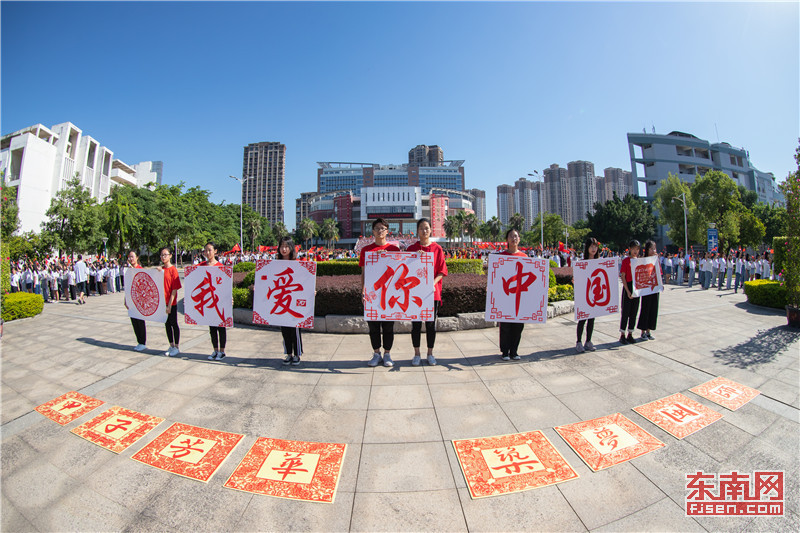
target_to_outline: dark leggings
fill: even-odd
[[[281,327],[281,332],[283,337],[285,354],[290,355],[295,355],[298,357],[302,356],[302,345],[301,332],[300,328],[294,327]]]
[[[594,324],[594,318],[586,320],[579,320],[577,327],[577,342],[580,344],[583,333],[585,324],[586,326],[586,341],[591,342]]]
[[[394,335],[394,321],[368,321],[369,334],[373,350],[377,352],[383,345],[384,351],[390,351],[393,345]]]
[[[177,314],[177,305],[173,305],[167,319],[165,325],[168,341],[172,344],[179,345],[180,335],[180,330],[178,325]]]
[[[209,329],[212,345],[214,350],[217,351],[218,350],[223,352],[225,351],[226,341],[227,336],[225,327],[220,327],[210,326]]]
[[[425,321],[426,334],[427,348],[432,349],[434,348],[436,336],[436,321],[441,303],[441,301],[434,301],[434,312],[433,321]],[[420,348],[422,323],[421,321],[416,321],[412,323],[411,337],[413,348]]]
[[[521,340],[521,336],[524,328],[524,323],[519,323],[499,322],[499,342],[502,355],[518,355],[518,348]]]
[[[145,345],[146,343],[146,328],[145,321],[143,320],[131,317],[130,319],[132,324],[133,328],[138,344]]]
[[[639,308],[640,298],[638,297],[629,298],[626,291],[623,288],[622,295],[622,305],[620,325],[620,331],[624,332],[626,325],[629,332],[634,330],[636,323],[637,315]],[[626,286],[632,291],[632,283],[628,281],[625,281]]]

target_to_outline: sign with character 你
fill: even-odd
[[[421,252],[384,252],[368,252],[365,257],[364,290],[364,318],[369,321],[398,321],[402,320],[427,321],[432,319],[434,310],[433,263],[433,254]]]
[[[605,316],[619,312],[619,267],[617,262],[613,257],[604,259],[582,260],[573,263],[574,297],[575,320],[582,320]]]
[[[255,272],[255,281],[253,307],[253,324],[259,324],[310,329],[314,328],[314,311],[316,280],[316,263],[312,261],[274,260],[259,260]]]
[[[187,266],[185,270],[185,297],[184,301],[185,309],[185,320],[187,324],[221,327],[233,327],[232,272],[232,267],[219,265],[212,266]]]

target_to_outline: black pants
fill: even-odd
[[[369,332],[372,348],[376,353],[383,346],[384,351],[390,351],[393,345],[394,335],[394,321],[368,321]]]
[[[146,328],[145,321],[143,320],[131,317],[130,319],[132,324],[133,328],[138,344],[145,345],[146,343]]]
[[[594,324],[594,318],[586,320],[579,320],[577,327],[577,342],[580,343],[581,341],[584,329],[584,326],[586,326],[586,341],[591,342]]]
[[[434,348],[436,336],[436,321],[441,303],[441,301],[434,301],[434,315],[432,321],[426,321],[425,325],[427,348],[432,349]],[[421,321],[412,322],[412,329],[411,333],[412,345],[413,348],[420,348],[422,323]]]
[[[290,355],[294,355],[298,357],[302,356],[302,347],[301,330],[297,327],[281,327],[281,332],[283,337],[285,354]]]
[[[77,298],[76,293],[76,285],[69,285],[69,288],[70,300],[74,301]]]
[[[502,355],[518,355],[518,348],[521,340],[521,336],[524,328],[524,323],[517,323],[499,322],[499,342]]]
[[[218,327],[210,326],[209,329],[212,344],[214,351],[220,351],[224,353],[226,345],[227,334],[225,327]]]
[[[620,326],[620,331],[624,332],[627,326],[628,331],[632,332],[635,328],[637,315],[639,308],[640,298],[638,297],[629,298],[626,291],[623,288],[622,295],[622,304]],[[632,291],[632,282],[625,281],[626,286]]]
[[[97,291],[99,295],[105,295],[107,292],[107,285],[105,280],[98,280],[96,281]]]
[[[641,330],[656,330],[659,301],[659,297],[658,293],[644,296],[641,299],[641,311],[640,313],[637,327]]]
[[[165,326],[166,331],[168,340],[171,344],[179,345],[180,337],[180,331],[177,318],[177,305],[173,305],[167,319]]]

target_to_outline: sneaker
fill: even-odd
[[[283,365],[287,365],[291,364],[292,360],[292,355],[288,355],[283,359],[282,363]]]
[[[415,355],[412,360],[411,364],[413,365],[411,366],[419,366],[421,363],[421,356],[419,355]]]
[[[521,360],[521,357],[517,354],[515,354],[511,356],[511,359],[517,361]]]
[[[435,358],[432,354],[428,355],[427,356],[427,362],[429,366],[436,366],[437,364],[437,362]]]
[[[291,365],[294,366],[299,366],[300,364],[300,357],[295,355],[295,356],[292,357],[292,360]]]
[[[143,344],[138,344],[134,349],[134,351],[141,352],[147,349],[147,346]]]
[[[619,340],[620,344],[624,345],[629,343],[627,342],[624,332],[620,337]]]
[[[596,349],[591,341],[586,341],[586,342],[584,345],[585,350],[592,352],[596,350]]]
[[[216,358],[218,353],[215,349],[212,354],[206,359],[211,360],[216,360]]]
[[[649,340],[655,340],[655,338],[653,337],[651,332],[648,332],[647,335]]]
[[[577,353],[583,353],[585,350],[583,345],[579,340],[576,344],[575,349]]]
[[[507,354],[502,354],[501,359],[504,361],[509,361],[510,359],[509,355]]]
[[[216,360],[221,360],[226,357],[226,354],[224,352],[218,351],[217,353]]]
[[[170,347],[164,352],[164,356],[169,357],[173,356],[172,355],[172,347]]]
[[[178,355],[180,352],[179,348],[175,347],[171,347],[169,351],[170,351],[170,355],[173,356]]]
[[[385,353],[383,359],[383,365],[386,367],[391,367],[393,366],[393,362],[390,355],[391,354]]]
[[[626,338],[628,344],[635,344],[636,342],[636,341],[632,335],[633,334],[629,333]]]
[[[371,360],[368,362],[368,366],[373,367],[375,367],[382,363],[382,358],[380,354],[380,353],[374,353]]]
[[[641,337],[640,335],[640,340],[644,341],[648,340],[648,336],[646,332],[642,332]]]

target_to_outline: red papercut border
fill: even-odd
[[[723,377],[718,377],[705,383],[689,389],[692,392],[732,411],[735,411],[750,401],[761,393],[758,390]],[[711,393],[711,390],[720,385],[729,385],[737,388],[743,390],[743,394],[735,400],[730,400],[719,395]]]
[[[218,431],[180,423],[175,423],[130,458],[134,460],[171,473],[207,483],[244,436],[240,434]],[[196,464],[192,464],[165,456],[158,453],[182,433],[193,437],[217,441],[213,448]]]
[[[654,424],[680,440],[722,418],[721,414],[691,399],[680,393],[669,396],[631,409],[650,421]],[[679,425],[660,414],[658,410],[677,401],[705,416],[690,423],[684,426]]]
[[[628,419],[619,412],[611,415],[567,425],[554,427],[554,429],[587,465],[595,472],[633,459],[665,446],[665,444]],[[608,424],[616,424],[638,440],[638,444],[603,455],[583,437],[582,432],[595,427],[601,427]]]
[[[35,408],[36,411],[61,425],[65,425],[93,410],[105,402],[85,395],[75,391],[71,391]],[[52,407],[67,399],[72,399],[81,402],[85,404],[83,408],[76,411],[69,415],[63,415],[55,411]]]
[[[321,503],[333,503],[346,451],[346,444],[293,441],[259,437],[223,486],[232,489],[282,498]],[[306,484],[281,481],[255,477],[271,450],[321,454],[311,483]]]
[[[91,420],[71,430],[71,432],[101,447],[118,454],[125,450],[160,424],[165,419],[141,413],[117,406],[114,406]],[[96,429],[111,418],[116,416],[125,416],[139,421],[143,424],[120,440],[110,438]]]
[[[472,498],[475,499],[529,490],[578,478],[579,476],[541,431],[472,439],[454,440],[452,443]],[[494,479],[481,453],[481,449],[490,449],[527,443],[545,467],[545,471],[517,475],[498,479]]]

